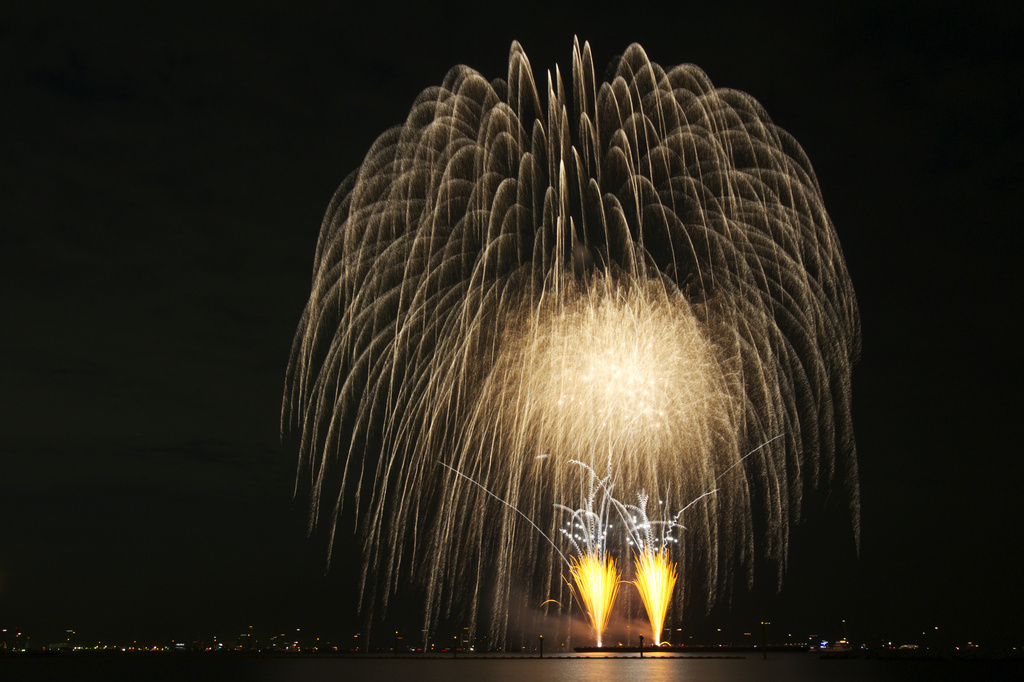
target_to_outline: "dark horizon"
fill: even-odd
[[[342,639],[362,630],[355,591],[362,562],[358,537],[342,534],[328,573],[324,532],[306,535],[308,501],[295,488],[298,439],[278,433],[288,349],[306,299],[320,223],[333,192],[381,133],[404,120],[415,97],[462,63],[490,78],[504,77],[511,40],[522,42],[539,83],[556,64],[567,74],[574,34],[591,43],[597,72],[635,41],[659,64],[697,63],[717,86],[747,91],[802,145],[813,165],[858,295],[864,350],[853,370],[853,421],[860,469],[861,543],[858,549],[843,509],[826,489],[807,497],[806,519],[792,530],[788,571],[779,592],[768,570],[707,615],[690,611],[675,625],[705,637],[723,627],[746,633],[763,619],[801,636],[837,634],[845,618],[852,642],[907,641],[938,626],[943,638],[995,647],[1024,646],[1016,611],[1024,599],[1015,555],[1024,508],[1014,489],[1024,470],[1010,431],[1020,407],[1019,327],[1021,178],[1021,12],[948,3],[931,11],[881,3],[787,15],[743,6],[665,9],[652,18],[599,6],[586,12],[523,9],[495,24],[468,10],[439,17],[427,8],[277,9],[272,3],[169,6],[145,10],[112,2],[89,8],[72,3],[6,8],[0,16],[0,119],[8,133],[0,143],[0,271],[5,280],[0,346],[4,425],[0,437],[0,625],[45,638],[72,629],[86,641],[175,639],[300,629]],[[374,630],[417,629],[422,618],[414,603],[375,623]]]

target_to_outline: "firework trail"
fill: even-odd
[[[507,628],[511,594],[524,588],[545,596],[566,589],[561,555],[535,531],[557,538],[565,518],[557,506],[579,507],[591,492],[578,464],[599,472],[621,496],[649,492],[670,510],[706,495],[686,512],[686,540],[677,556],[689,589],[710,603],[737,583],[752,580],[753,556],[766,556],[784,574],[790,524],[799,519],[804,490],[824,484],[846,494],[856,536],[858,524],[856,461],[850,413],[850,368],[859,350],[859,320],[853,289],[811,165],[793,138],[772,124],[762,107],[746,93],[715,88],[697,66],[659,67],[635,44],[612,66],[607,82],[595,80],[590,46],[574,45],[570,92],[556,68],[541,98],[522,47],[512,45],[507,80],[489,80],[460,66],[418,97],[405,123],[383,134],[334,196],[324,219],[314,263],[312,291],[297,331],[288,368],[282,422],[300,432],[300,486],[311,486],[311,526],[324,522],[334,531],[342,510],[351,509],[363,542],[365,602],[383,607],[402,581],[415,575],[426,588],[426,618],[457,603],[500,634]],[[777,434],[786,434],[747,459],[743,452]],[[441,460],[463,475],[452,478],[436,465]]]

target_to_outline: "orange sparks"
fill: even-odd
[[[636,578],[633,582],[641,595],[652,629],[654,645],[660,646],[660,638],[673,589],[677,579],[676,565],[668,560],[667,550],[661,549],[656,554],[647,549],[635,556]]]
[[[605,554],[589,553],[578,559],[570,558],[570,569],[578,591],[577,595],[590,621],[596,637],[598,647],[602,647],[602,635],[606,627],[618,589],[620,575],[616,567],[614,559]]]

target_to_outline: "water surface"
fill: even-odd
[[[0,659],[0,679],[33,681],[52,680],[103,680],[113,682],[125,680],[191,680],[202,682],[217,680],[251,680],[255,682],[354,682],[364,680],[420,680],[427,682],[484,680],[488,682],[630,681],[769,682],[807,682],[825,680],[837,682],[902,681],[1024,680],[1024,661],[916,660],[824,660],[813,654],[778,654],[765,659],[755,655],[734,658],[620,657],[597,656],[532,658],[528,657],[403,658],[235,657],[178,655],[100,656],[75,654],[49,657],[21,657]]]

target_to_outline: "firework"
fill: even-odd
[[[651,625],[654,645],[661,646],[660,637],[677,578],[676,565],[669,560],[668,553],[664,547],[655,552],[648,549],[636,554],[634,559],[636,576],[633,582],[641,597]]]
[[[857,533],[856,462],[850,418],[850,366],[859,348],[859,321],[853,290],[810,163],[800,148],[748,94],[714,88],[704,73],[690,64],[662,70],[635,44],[616,62],[607,83],[595,80],[589,45],[574,48],[570,91],[556,68],[541,98],[523,49],[513,43],[507,80],[491,80],[460,66],[418,97],[405,123],[378,138],[359,169],[342,183],[325,216],[315,257],[311,295],[297,330],[287,374],[283,422],[300,430],[300,478],[311,491],[311,526],[324,521],[334,534],[343,510],[349,508],[364,546],[363,593],[371,614],[410,575],[420,576],[427,595],[426,617],[459,603],[474,625],[481,615],[499,636],[506,629],[511,596],[517,589],[564,597],[560,550],[542,538],[561,538],[565,508],[584,508],[596,482],[580,476],[582,463],[625,499],[649,490],[667,511],[706,495],[686,513],[687,545],[678,556],[690,590],[709,604],[738,580],[753,580],[753,556],[767,556],[783,572],[791,523],[799,518],[804,488],[821,484],[845,491]],[[630,550],[613,534],[597,557]],[[748,458],[744,449],[784,433]],[[583,547],[572,555],[581,563],[593,554]],[[437,462],[464,474],[453,478]]]
[[[576,590],[576,594],[590,621],[598,647],[603,646],[602,636],[607,625],[618,590],[620,575],[613,558],[607,554],[601,555],[588,553],[579,558],[569,558],[570,568]]]

